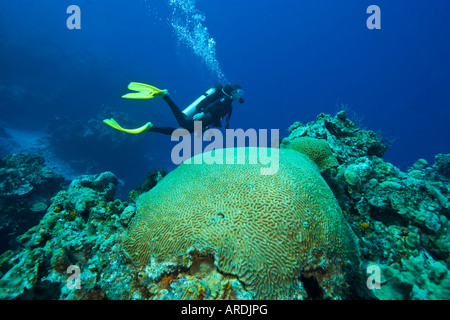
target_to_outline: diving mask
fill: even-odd
[[[233,100],[241,100],[242,95],[244,95],[244,90],[240,89],[236,90],[232,93],[232,96]]]

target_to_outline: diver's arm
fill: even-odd
[[[210,123],[212,122],[212,118],[213,118],[212,114],[210,112],[206,112],[208,113],[205,113],[203,117],[201,118],[201,122],[202,121],[209,124]]]

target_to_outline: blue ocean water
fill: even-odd
[[[25,144],[31,135],[49,134],[68,142],[48,146],[58,158],[70,163],[77,173],[95,173],[111,170],[125,183],[125,189],[132,189],[141,181],[147,172],[159,168],[170,170],[174,168],[170,158],[171,149],[176,144],[167,136],[152,134],[129,137],[129,143],[97,138],[93,127],[102,126],[101,118],[119,112],[128,118],[117,118],[124,126],[137,127],[151,120],[155,125],[176,126],[175,120],[166,104],[160,99],[140,101],[121,99],[130,81],[138,81],[168,89],[172,98],[180,107],[188,105],[211,86],[224,81],[241,84],[245,92],[245,104],[235,104],[230,128],[279,129],[281,138],[287,135],[287,128],[295,121],[310,122],[321,112],[334,114],[342,103],[349,106],[350,116],[363,127],[377,132],[394,143],[383,158],[404,170],[422,157],[432,164],[436,153],[450,153],[448,122],[450,115],[450,45],[449,2],[445,0],[375,1],[353,0],[276,0],[245,1],[183,0],[143,0],[123,1],[77,0],[71,1],[53,0],[0,2],[0,123],[4,131],[0,134],[6,137],[14,132],[21,132],[19,144]],[[369,30],[365,24],[370,15],[366,11],[371,4],[381,8],[381,29]],[[81,8],[81,29],[68,29],[66,23],[70,15],[66,10],[71,4]],[[10,151],[8,145],[1,145],[1,157]]]

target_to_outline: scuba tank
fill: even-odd
[[[215,93],[216,91],[216,89],[215,88],[211,88],[203,94],[186,108],[182,111],[186,116],[192,118],[196,113],[196,108],[199,104],[202,101],[207,97]]]

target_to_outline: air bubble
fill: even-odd
[[[224,83],[228,82],[216,57],[216,49],[215,51],[216,42],[209,34],[207,27],[202,24],[206,21],[206,17],[195,7],[195,0],[169,0],[169,3],[172,8],[172,19],[171,24],[178,39],[182,43],[193,50],[194,54],[201,58],[203,64],[212,72],[219,82]]]

